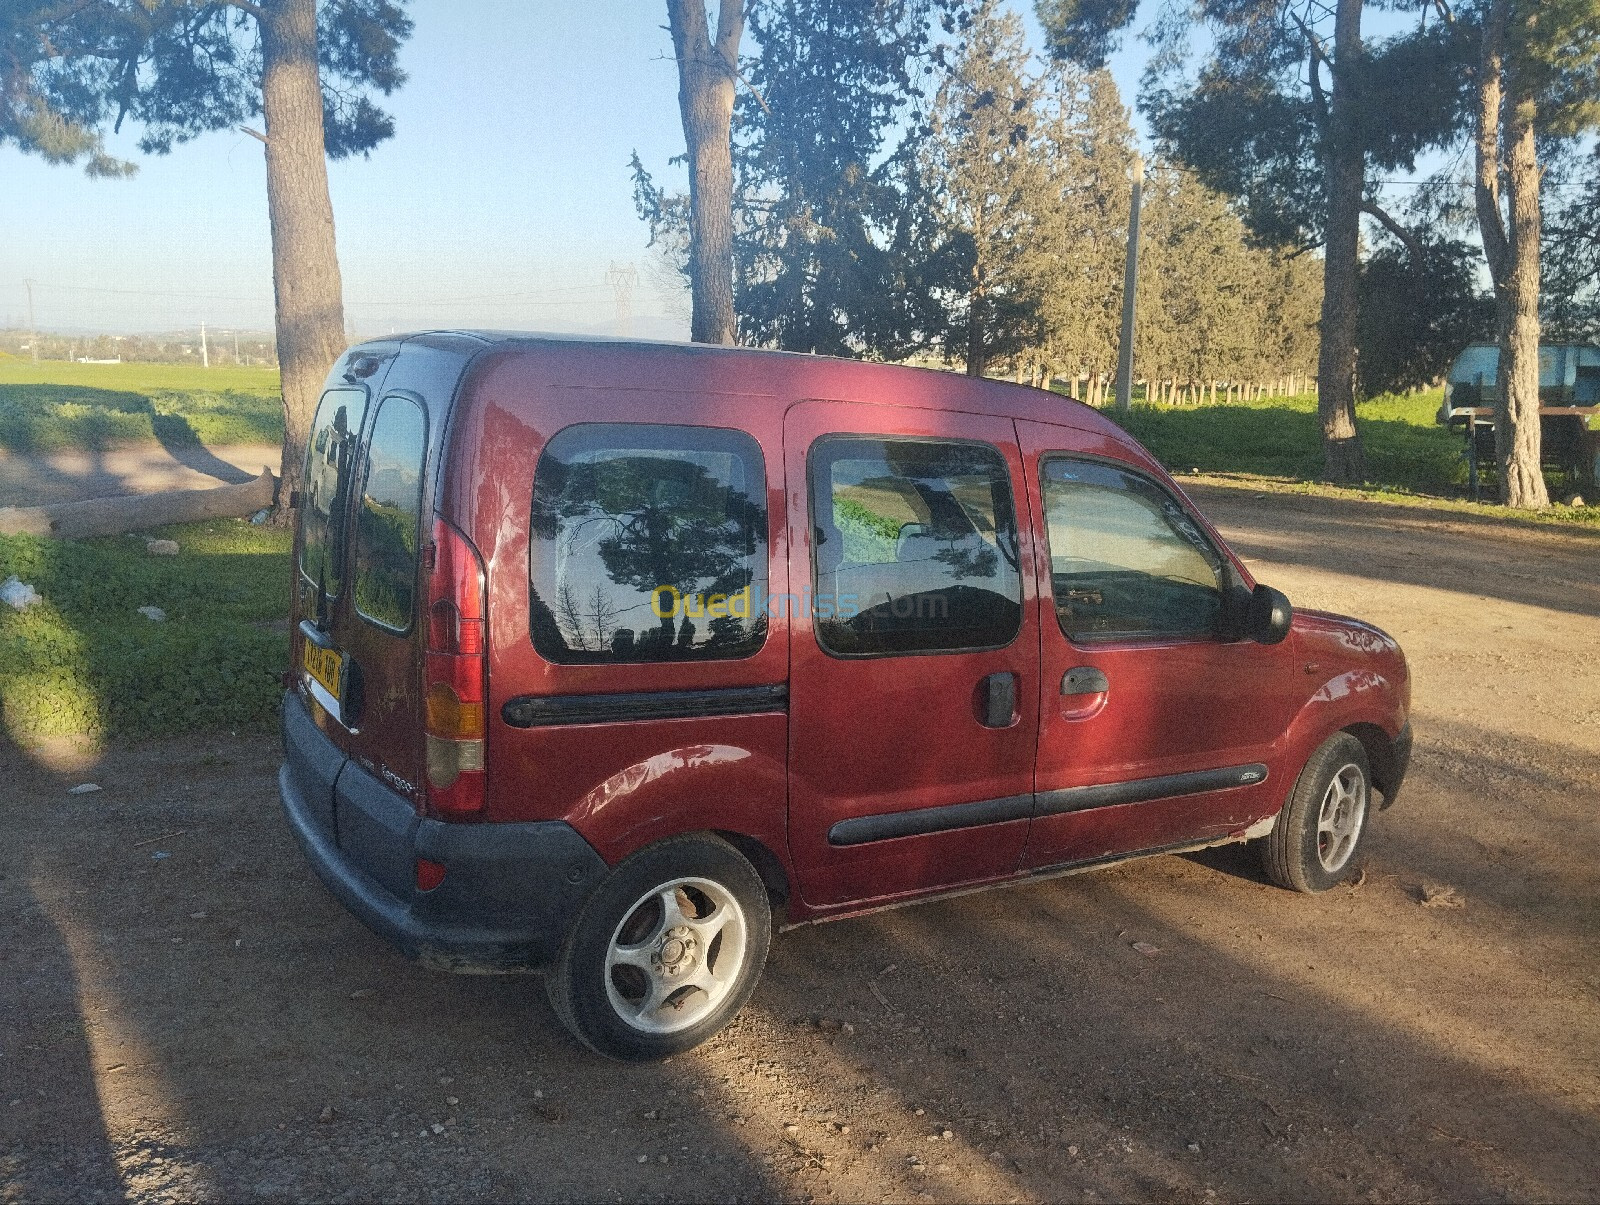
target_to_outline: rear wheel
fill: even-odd
[[[770,907],[763,883],[749,862],[728,843],[709,834],[677,837],[641,851],[618,865],[584,906],[546,983],[555,1013],[583,1044],[609,1057],[633,1061],[660,1059],[687,1050],[709,1038],[737,1013],[755,987],[765,963],[771,932]]]
[[[1371,770],[1362,742],[1350,734],[1340,731],[1319,747],[1307,762],[1271,833],[1262,839],[1261,850],[1265,873],[1275,884],[1300,892],[1313,893],[1328,890],[1346,877],[1353,866],[1371,808]]]

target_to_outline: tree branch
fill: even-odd
[[[1329,103],[1320,76],[1320,64],[1325,64],[1337,80],[1337,72],[1332,59],[1315,33],[1297,13],[1290,13],[1291,18],[1300,29],[1310,48],[1311,60],[1308,66],[1308,82],[1316,108],[1318,129],[1325,131],[1329,115]]]
[[[267,136],[255,130],[245,126],[238,126],[238,131],[257,139],[265,145],[269,144],[269,140]]]
[[[1328,67],[1331,72],[1336,72],[1335,64],[1327,52],[1321,41],[1315,33],[1297,13],[1290,13],[1291,18],[1300,29],[1310,46],[1315,57],[1323,61]]]
[[[1414,260],[1420,265],[1425,258],[1425,249],[1420,240],[1374,201],[1364,200],[1361,205],[1361,211],[1376,219],[1390,233],[1405,245]]]
[[[728,66],[737,80],[744,85],[755,99],[766,116],[771,117],[772,111],[761,93],[738,69],[735,64],[729,61]]]
[[[226,6],[236,8],[249,14],[259,22],[264,22],[268,19],[268,15],[262,7],[251,0],[222,0]]]

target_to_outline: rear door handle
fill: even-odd
[[[988,728],[1000,729],[1009,727],[1017,721],[1018,677],[1013,672],[997,672],[987,676],[978,683],[974,701],[979,723]]]
[[[1104,673],[1095,667],[1080,666],[1067,670],[1063,677],[1061,687],[1061,694],[1065,696],[1075,696],[1105,694],[1109,689],[1109,683]]]
[[[1069,721],[1086,720],[1098,715],[1107,703],[1109,688],[1107,677],[1101,670],[1091,666],[1079,666],[1065,672],[1061,684],[1060,717]]]

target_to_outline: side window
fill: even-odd
[[[337,597],[342,589],[345,550],[343,530],[354,468],[355,456],[367,401],[364,390],[334,389],[322,395],[308,441],[303,487],[301,571],[311,589],[320,586],[328,598]]]
[[[1223,558],[1177,500],[1150,479],[1107,465],[1062,457],[1044,460],[1041,473],[1055,605],[1062,632],[1073,640],[1214,635],[1222,612]]]
[[[383,627],[402,632],[410,629],[419,564],[421,489],[426,446],[426,421],[422,408],[409,398],[397,396],[384,399],[379,408],[368,447],[367,464],[356,530],[354,601],[359,614]]]
[[[742,658],[758,651],[766,636],[767,530],[764,463],[759,445],[746,434],[724,429],[634,424],[581,424],[563,429],[546,444],[535,473],[530,530],[530,628],[538,654],[556,663],[629,663]]]
[[[811,518],[814,532],[814,613],[818,641],[827,652],[843,656],[941,652],[993,648],[1008,644],[1020,631],[1022,611],[1016,520],[1008,471],[997,448],[977,443],[829,436],[815,442],[810,453]]]

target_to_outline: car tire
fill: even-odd
[[[618,865],[585,902],[545,983],[555,1014],[581,1043],[601,1055],[625,1061],[654,1061],[689,1050],[715,1034],[740,1010],[758,983],[767,956],[773,920],[765,886],[751,864],[729,843],[708,833],[674,837],[639,851]]]
[[[1345,731],[1328,738],[1309,758],[1271,832],[1261,840],[1262,865],[1268,878],[1279,886],[1302,893],[1324,892],[1345,879],[1356,865],[1356,858],[1372,809],[1372,781],[1369,761],[1361,741]]]

